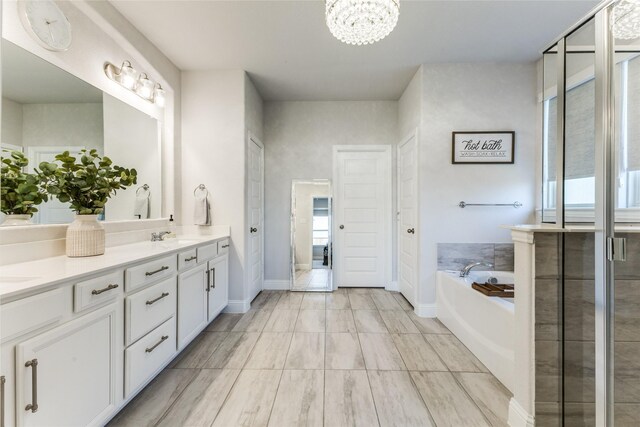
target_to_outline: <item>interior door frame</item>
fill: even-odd
[[[418,141],[419,132],[418,128],[414,128],[410,133],[400,140],[397,146],[397,154],[396,177],[397,191],[396,195],[398,216],[397,217],[397,261],[398,291],[400,292],[401,265],[400,261],[401,249],[401,233],[402,233],[400,196],[401,192],[401,184],[400,175],[401,167],[400,163],[401,159],[400,153],[401,147],[408,143],[412,138],[414,139],[416,159],[419,159],[419,139]],[[420,270],[420,256],[421,252],[420,245],[420,239],[421,223],[419,214],[420,210],[419,160],[416,160],[414,170],[416,182],[416,196],[415,200],[416,212],[415,224],[416,254],[416,261],[414,277],[415,281],[414,299],[415,309],[418,305]]]
[[[249,150],[250,144],[254,143],[263,150],[260,157],[261,171],[262,175],[261,197],[262,204],[261,209],[261,219],[260,217],[261,226],[258,232],[261,236],[261,279],[261,283],[259,292],[264,289],[264,208],[264,145],[257,136],[248,130],[245,148],[245,157],[246,161],[245,174],[245,228],[244,232],[245,236],[245,267],[244,271],[245,287],[246,294],[248,298],[247,305],[248,307],[255,296],[251,294],[251,287],[250,258],[250,244],[251,234],[246,230],[246,226],[250,224],[250,194],[249,189],[250,171],[248,166],[249,160]]]
[[[334,213],[335,217],[332,226],[332,231],[333,240],[336,244],[333,253],[335,256],[333,262],[332,275],[332,290],[337,289],[340,279],[341,257],[340,236],[336,229],[342,218],[339,218],[340,207],[338,203],[340,199],[340,184],[338,170],[338,155],[342,152],[380,152],[384,154],[388,170],[388,181],[385,186],[385,202],[384,211],[386,212],[384,220],[385,225],[384,229],[385,243],[386,247],[385,254],[385,289],[390,289],[393,287],[392,282],[392,259],[393,255],[392,244],[392,220],[393,198],[393,173],[392,146],[387,144],[381,144],[379,145],[334,145],[332,159],[334,194]]]

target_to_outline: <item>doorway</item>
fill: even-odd
[[[334,259],[335,283],[336,287],[387,287],[391,281],[392,242],[391,235],[392,181],[392,158],[390,145],[343,145],[334,147],[333,159],[335,190],[335,211],[336,219],[334,227],[335,241],[335,255]]]
[[[419,265],[418,260],[418,234],[419,230],[418,223],[419,218],[418,211],[419,202],[418,183],[418,153],[417,130],[402,140],[398,146],[397,168],[398,196],[398,281],[399,289],[402,294],[412,306],[416,306],[417,297],[418,269]]]
[[[263,252],[264,233],[263,229],[264,217],[264,145],[254,136],[249,133],[247,151],[248,158],[247,181],[247,216],[248,228],[247,239],[248,257],[247,262],[248,268],[249,300],[252,301],[263,288],[264,263]]]

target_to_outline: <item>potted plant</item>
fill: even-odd
[[[81,150],[78,160],[67,151],[56,156],[54,162],[41,162],[37,171],[40,176],[42,184],[48,193],[64,203],[70,203],[70,207],[76,213],[75,220],[67,227],[66,248],[67,256],[78,257],[100,255],[104,253],[105,239],[105,229],[97,219],[99,214],[103,213],[107,200],[116,194],[117,190],[124,189],[138,182],[136,169],[128,169],[113,164],[107,156],[101,157],[96,150]]]
[[[28,165],[28,160],[22,152],[3,150],[4,153],[9,153],[9,157],[1,157],[1,163],[0,172],[1,180],[0,184],[1,202],[0,211],[8,216],[2,224],[4,226],[17,225],[28,225],[33,214],[38,211],[36,206],[48,200],[48,196],[41,188],[39,184],[39,177],[35,174],[28,173],[24,172],[24,168]]]

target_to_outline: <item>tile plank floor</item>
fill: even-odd
[[[438,319],[420,318],[413,313],[410,305],[400,294],[372,288],[340,289],[333,293],[296,293],[280,291],[264,291],[253,301],[251,310],[244,314],[222,314],[150,384],[111,421],[112,426],[359,426],[506,426],[510,393]]]

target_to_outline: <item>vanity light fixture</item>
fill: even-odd
[[[140,73],[136,71],[128,60],[125,60],[119,68],[109,62],[105,62],[104,71],[108,78],[118,83],[122,86],[133,92],[140,97],[150,102],[155,103],[158,107],[163,108],[165,104],[165,92],[161,85],[149,79],[147,73]]]
[[[611,23],[613,35],[616,39],[629,40],[640,38],[640,0],[620,0],[613,8],[611,16]]]

